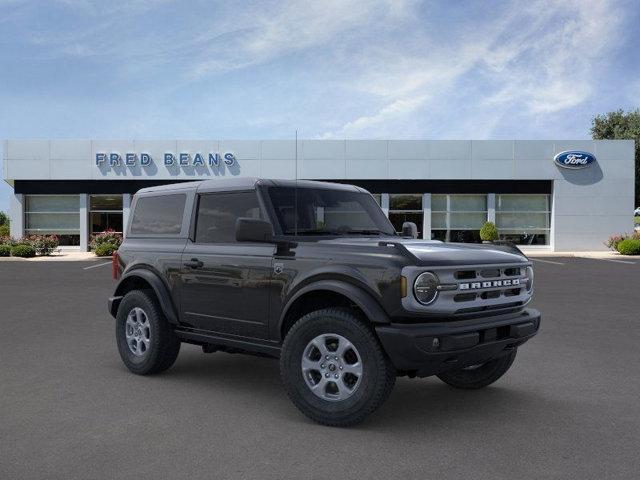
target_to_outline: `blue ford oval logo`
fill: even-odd
[[[555,163],[561,167],[565,168],[576,169],[584,168],[588,166],[596,160],[595,156],[589,152],[571,150],[558,153],[554,158]]]

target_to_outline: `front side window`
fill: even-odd
[[[169,194],[167,195],[145,196],[138,198],[132,217],[130,233],[143,235],[147,234],[154,235],[180,235],[186,199],[186,194]]]
[[[373,197],[368,193],[343,190],[324,189],[316,188],[271,187],[268,191],[279,224],[284,235],[338,235],[361,234],[365,235],[394,234],[393,227],[386,218]]]
[[[257,197],[256,192],[239,192],[235,193],[226,193],[204,194],[200,196],[198,210],[196,228],[196,243],[234,243],[236,239],[236,219],[241,218],[252,218],[257,219],[261,218],[261,212]]]

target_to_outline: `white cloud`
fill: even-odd
[[[339,44],[344,41],[349,41],[353,33],[365,29],[376,28],[384,22],[407,17],[408,2],[403,0],[329,0],[310,2],[290,0],[279,2],[267,8],[253,10],[249,16],[233,22],[235,27],[234,38],[230,41],[216,33],[214,38],[204,39],[209,44],[207,49],[208,55],[216,58],[207,58],[197,62],[194,67],[194,75],[201,76],[210,73],[218,73],[263,63],[280,56],[305,50]],[[214,30],[219,31],[221,25],[217,25]],[[222,21],[223,30],[228,30]]]
[[[593,95],[599,68],[606,64],[606,54],[616,46],[616,31],[622,21],[620,8],[608,0],[540,1],[525,3],[515,2],[492,23],[485,25],[469,20],[472,30],[469,34],[455,39],[423,39],[424,51],[420,54],[394,49],[376,57],[382,59],[356,81],[356,86],[382,103],[374,102],[371,110],[345,123],[343,127],[324,136],[373,135],[388,129],[404,115],[409,117],[422,107],[444,95],[452,99],[452,103],[483,122],[483,127],[471,126],[464,132],[484,132],[489,136],[492,127],[512,108],[538,115],[558,112],[575,107]],[[458,84],[468,76],[473,76],[473,85],[484,85],[475,98],[469,98]],[[456,103],[458,97],[475,106]]]
[[[529,27],[517,34],[516,38],[494,50],[486,63],[490,77],[495,84],[500,83],[504,85],[487,98],[487,104],[497,104],[520,101],[531,113],[544,113],[555,112],[576,106],[588,98],[593,92],[594,84],[597,79],[597,71],[606,61],[605,54],[615,45],[617,28],[621,22],[621,12],[608,0],[572,1],[558,3],[540,2],[536,5],[537,17]]]
[[[144,13],[163,4],[170,2],[172,0],[128,0],[120,2],[116,1],[92,0],[56,0],[58,4],[69,9],[81,11],[83,13],[96,16],[113,15],[132,15]]]
[[[28,41],[47,49],[50,57],[58,56],[84,58],[92,57],[138,63],[142,65],[181,62],[186,64],[186,77],[202,78],[265,63],[288,54],[322,48],[327,51],[364,35],[375,37],[378,33],[394,26],[395,22],[411,17],[414,0],[319,0],[312,2],[300,0],[266,0],[258,3],[212,2],[193,6],[191,11],[177,0],[135,0],[124,2],[106,2],[95,0],[58,0],[58,4],[68,11],[88,18],[80,18],[74,28],[39,31],[28,34]],[[170,4],[175,8],[191,13],[188,26],[181,25],[149,24],[145,17]]]
[[[353,133],[358,134],[363,130],[379,127],[385,125],[388,121],[414,112],[425,103],[428,97],[427,94],[423,96],[397,100],[390,104],[385,106],[374,114],[366,116],[362,116],[346,124],[341,128],[340,135],[335,134],[328,132],[322,138],[335,138],[339,136],[348,136]]]
[[[620,38],[615,34],[624,20],[622,6],[612,0],[534,0],[526,3],[516,0],[487,14],[478,3],[446,6],[453,14],[443,20],[442,6],[436,15],[433,3],[408,0],[329,0],[310,2],[298,0],[275,0],[252,3],[228,2],[204,2],[187,6],[165,0],[136,0],[128,2],[106,2],[94,0],[59,0],[64,10],[74,12],[72,28],[24,29],[27,40],[41,48],[42,56],[87,60],[112,65],[113,75],[127,79],[143,73],[153,75],[146,67],[157,67],[157,71],[171,70],[172,89],[189,88],[186,84],[216,80],[224,75],[251,76],[257,66],[284,65],[284,71],[275,74],[284,84],[293,70],[305,70],[300,91],[309,98],[295,98],[296,103],[305,103],[325,109],[314,134],[327,137],[385,137],[391,134],[425,136],[437,130],[443,119],[449,120],[449,131],[462,136],[489,136],[502,119],[517,111],[538,118],[575,108],[594,96],[599,74]],[[251,113],[251,99],[246,99],[248,114],[274,121],[271,115],[308,124],[314,112],[306,112],[307,118],[295,118],[286,105]],[[148,18],[163,10],[157,7],[188,13],[171,25]]]

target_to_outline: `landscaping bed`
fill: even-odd
[[[640,255],[640,231],[637,231],[631,234],[625,234],[613,235],[604,243],[608,248],[621,254],[622,255]]]

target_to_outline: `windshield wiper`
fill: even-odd
[[[386,232],[376,229],[340,229],[336,230],[316,229],[306,229],[302,230],[298,230],[296,235],[333,235],[337,236],[352,235],[352,234],[359,235],[386,235]],[[296,232],[289,230],[285,233],[288,235],[294,235]]]
[[[296,235],[294,234],[301,235],[337,235],[337,233],[333,231],[322,229],[308,229],[304,230],[299,230],[296,232],[292,231],[294,230],[289,230],[285,233],[288,235]]]
[[[346,230],[339,232],[342,234],[353,234],[372,235],[382,235],[386,233],[382,231],[377,229],[361,229],[359,230]]]

